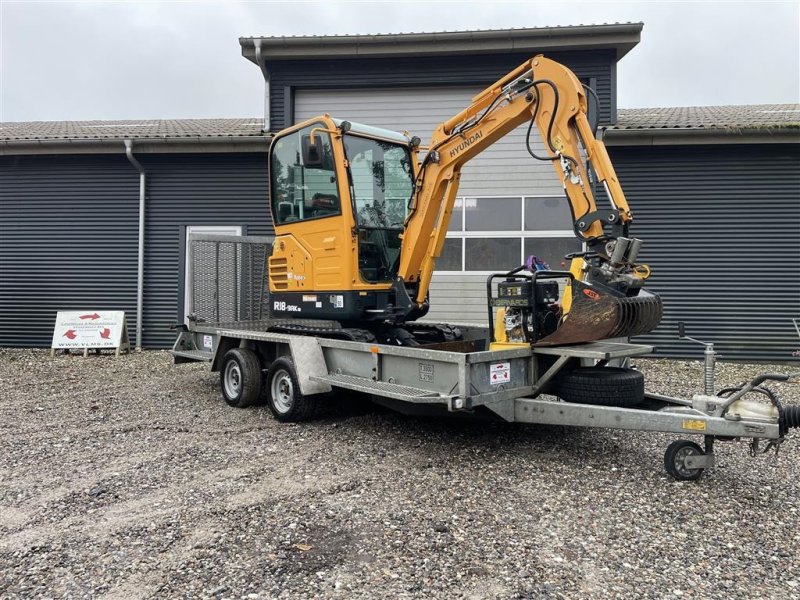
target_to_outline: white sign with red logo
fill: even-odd
[[[124,311],[59,311],[57,314],[52,343],[52,349],[97,348],[120,348],[128,345],[128,336],[126,320]]]
[[[503,362],[501,363],[495,363],[490,365],[490,383],[493,385],[510,382],[510,362]]]

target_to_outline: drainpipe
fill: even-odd
[[[142,351],[143,292],[144,262],[145,220],[146,176],[144,168],[138,160],[133,156],[133,144],[131,140],[124,140],[126,156],[139,173],[139,217],[138,240],[137,281],[136,334],[136,351]]]
[[[263,74],[265,85],[264,98],[264,122],[262,131],[267,132],[271,131],[270,114],[270,74],[266,66],[266,62],[262,57],[261,39],[255,39],[254,41],[255,55],[256,61]]]

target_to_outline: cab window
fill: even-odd
[[[279,225],[294,222],[327,217],[341,214],[341,205],[338,192],[334,158],[330,136],[324,130],[326,126],[320,122],[281,137],[274,142],[271,150],[270,167],[272,212],[275,223]],[[312,138],[312,130],[316,130]]]
[[[414,186],[410,152],[404,145],[351,135],[345,135],[344,140],[345,153],[349,163],[352,182],[352,193],[359,227],[375,227],[393,229],[402,229],[408,213],[408,206]]]

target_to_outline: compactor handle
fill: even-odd
[[[763,383],[768,380],[777,381],[788,381],[791,376],[786,374],[774,373],[765,373],[755,377],[751,382],[752,387],[757,387]]]
[[[600,255],[595,251],[583,251],[581,252],[572,252],[565,255],[564,258],[568,260],[571,260],[575,258],[581,258],[585,259],[592,258],[596,258]]]

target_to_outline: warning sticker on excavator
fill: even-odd
[[[490,364],[490,384],[494,385],[504,383],[510,382],[510,362],[504,362],[502,363]]]
[[[699,431],[706,431],[706,422],[702,420],[690,419],[684,419],[682,422],[682,428],[686,430]]]

